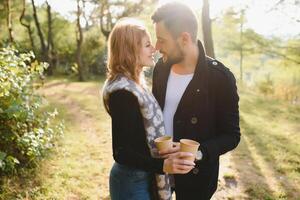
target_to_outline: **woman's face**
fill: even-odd
[[[140,54],[140,61],[141,67],[146,66],[154,66],[154,57],[155,49],[151,43],[150,37],[147,35],[145,35],[142,39],[142,46]]]

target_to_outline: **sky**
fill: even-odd
[[[283,9],[279,11],[274,11],[270,12],[270,7],[275,4],[279,0],[210,0],[210,11],[211,19],[220,16],[228,7],[241,8],[248,6],[246,14],[247,20],[246,26],[253,29],[258,33],[268,36],[280,36],[282,37],[300,35],[300,3],[297,8],[296,6],[287,6]],[[47,0],[53,9],[69,19],[74,19],[75,17],[73,13],[76,9],[76,0]],[[202,0],[181,0],[192,7],[196,12],[201,10],[202,4]],[[37,5],[40,5],[46,1],[44,0],[36,0]],[[159,0],[159,4],[165,3],[170,0]],[[86,10],[90,10],[93,8],[86,4]],[[294,0],[285,0],[288,2],[294,2]],[[294,19],[290,20],[292,16]]]

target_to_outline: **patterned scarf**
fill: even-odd
[[[112,81],[106,81],[103,88],[103,94],[104,106],[109,113],[108,103],[109,99],[109,95],[115,91],[120,90],[127,90],[133,94],[137,97],[143,119],[146,135],[148,146],[150,150],[152,157],[159,157],[157,149],[153,140],[158,137],[163,136],[165,132],[162,112],[157,102],[152,93],[143,88],[137,84],[133,81],[122,75],[118,75],[117,78]],[[169,177],[168,175],[160,174],[155,174],[158,191],[158,195],[160,200],[171,200],[171,193]]]

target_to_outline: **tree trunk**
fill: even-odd
[[[38,18],[36,9],[35,5],[34,0],[31,0],[33,9],[33,15],[36,26],[38,32],[39,40],[40,38],[41,50],[42,60],[46,62],[48,62],[48,55],[47,48],[45,43],[44,38],[40,25]]]
[[[82,1],[83,5],[82,14],[85,21],[85,30],[88,30],[89,28],[88,20],[86,14],[85,10],[86,12],[85,7],[85,1],[84,0]]]
[[[204,0],[203,2],[202,13],[202,24],[203,34],[204,44],[206,52],[207,55],[213,58],[215,57],[214,52],[213,41],[211,27],[211,21],[209,11],[209,4],[208,0]]]
[[[102,34],[105,36],[106,40],[107,41],[108,41],[109,35],[111,31],[111,28],[113,27],[110,27],[112,23],[110,20],[111,20],[111,16],[110,13],[107,14],[106,19],[106,28],[104,28],[104,17],[105,17],[104,13],[105,7],[106,7],[108,3],[106,2],[107,3],[101,6],[100,19],[100,25]],[[107,9],[108,11],[108,8]]]
[[[7,25],[9,36],[9,42],[12,43],[14,42],[13,32],[12,25],[11,15],[10,4],[10,0],[6,0],[7,16]]]
[[[81,53],[81,48],[83,39],[83,35],[82,30],[80,23],[80,19],[81,11],[79,3],[80,3],[80,0],[77,0],[77,26],[76,37],[77,45],[76,58],[78,69],[79,77],[79,81],[84,81],[84,74],[82,62]]]
[[[23,22],[23,17],[24,19],[26,9],[26,5],[25,0],[23,0],[22,3],[23,7],[21,15],[19,19],[19,20],[22,26],[23,25],[27,29],[31,45],[31,47],[34,53],[35,53],[35,46],[32,34],[33,33],[33,29],[32,31],[30,24],[27,24]]]
[[[243,83],[243,52],[244,54],[243,49],[244,51],[243,46],[243,33],[244,17],[244,10],[241,10],[240,19],[240,82]]]
[[[55,58],[54,47],[52,31],[52,20],[51,7],[48,2],[49,1],[46,1],[47,9],[48,27],[48,46],[47,44],[48,61],[50,66],[49,67],[47,70],[47,74],[49,75],[53,75],[53,71],[55,67]]]

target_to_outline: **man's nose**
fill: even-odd
[[[161,47],[160,46],[158,42],[156,42],[155,47],[155,49],[159,51]]]

